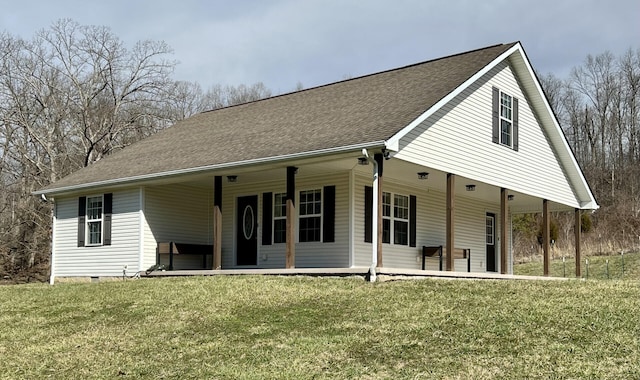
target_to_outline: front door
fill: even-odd
[[[496,272],[496,264],[495,233],[495,214],[487,213],[486,216],[486,270],[489,272]]]
[[[257,265],[257,223],[258,195],[238,197],[237,206],[236,242],[236,265],[240,266]]]

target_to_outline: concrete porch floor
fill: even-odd
[[[142,272],[141,277],[153,278],[158,277],[210,276],[241,275],[304,276],[335,277],[360,276],[364,278],[368,277],[369,267],[354,267],[352,268],[303,268],[281,269],[235,269],[213,270],[190,270],[156,271],[149,273]],[[569,278],[549,277],[539,276],[505,275],[497,273],[456,272],[425,270],[390,268],[383,267],[376,269],[377,281],[386,281],[400,279],[436,278],[457,279],[488,280],[539,280],[558,281],[569,280]]]

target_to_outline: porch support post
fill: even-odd
[[[575,224],[574,228],[575,236],[575,266],[576,264],[575,270],[575,274],[577,278],[581,278],[581,211],[578,207],[575,210]]]
[[[295,191],[295,176],[297,171],[296,167],[291,166],[287,167],[286,190],[287,190],[286,197],[286,245],[285,268],[290,269],[295,267]]]
[[[500,274],[507,274],[508,270],[507,253],[507,226],[508,204],[508,192],[506,188],[501,188],[500,199],[501,206],[500,215]]]
[[[447,249],[446,258],[446,270],[450,271],[454,270],[453,251],[454,253],[454,197],[455,179],[455,175],[451,173],[447,173],[446,207],[446,245]]]
[[[384,158],[382,153],[378,153],[374,155],[374,156],[378,169],[378,178],[377,185],[378,189],[377,194],[377,221],[375,222],[377,225],[377,267],[383,267],[383,245],[382,247],[383,239],[383,189],[383,168]]]
[[[214,176],[214,199],[213,222],[213,248],[212,269],[217,270],[221,269],[222,236],[222,215],[221,211],[222,203],[222,176]]]
[[[550,276],[550,228],[549,207],[549,203],[547,199],[544,199],[543,202],[543,272],[544,276]]]

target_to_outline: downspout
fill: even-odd
[[[50,277],[49,281],[50,285],[54,285],[55,281],[55,260],[56,252],[55,245],[57,236],[57,228],[56,224],[57,220],[57,204],[54,200],[51,213],[52,223],[51,247],[50,268]],[[42,199],[46,201],[46,198],[43,194]]]
[[[379,175],[378,168],[378,164],[376,160],[368,155],[367,149],[363,147],[362,153],[367,159],[367,160],[373,164],[373,199],[372,206],[373,204],[372,217],[372,225],[377,227],[372,232],[372,260],[369,272],[369,282],[376,282],[377,253],[377,245],[378,233],[377,229],[378,221],[378,181]]]

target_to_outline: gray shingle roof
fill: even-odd
[[[404,67],[249,103],[201,113],[177,123],[173,126],[74,173],[41,190],[46,193],[124,178],[133,178],[192,168],[201,167],[378,142],[387,140],[516,43],[489,47]]]

